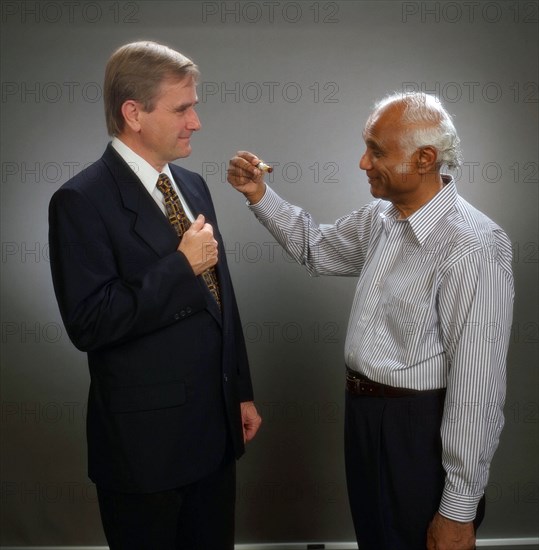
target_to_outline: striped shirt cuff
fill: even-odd
[[[267,184],[265,193],[261,200],[255,204],[252,204],[247,201],[249,207],[260,221],[268,220],[272,219],[279,209],[282,200]]]
[[[439,511],[440,514],[449,519],[460,522],[469,522],[474,520],[476,515],[477,507],[482,495],[466,495],[453,492],[445,488],[443,492],[440,504]]]

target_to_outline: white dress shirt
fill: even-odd
[[[170,168],[167,163],[160,173],[144,159],[127,146],[118,137],[113,137],[111,144],[112,146],[129,166],[140,180],[148,192],[158,205],[162,212],[166,215],[166,211],[162,194],[157,187],[158,176],[162,173],[166,174],[169,178],[173,187],[178,195],[183,206],[187,216],[192,223],[195,219],[180,191],[172,175]]]

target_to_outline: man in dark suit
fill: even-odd
[[[101,159],[63,185],[52,197],[49,211],[51,264],[54,286],[63,321],[74,345],[87,352],[91,378],[87,424],[89,475],[96,484],[104,529],[111,550],[233,549],[234,538],[235,461],[244,451],[244,443],[254,437],[261,421],[253,402],[251,382],[240,320],[212,201],[205,181],[197,174],[167,163],[191,154],[190,135],[201,128],[195,109],[198,68],[180,53],[153,42],[137,42],[120,47],[110,58],[105,75],[104,96],[107,125],[112,140]]]

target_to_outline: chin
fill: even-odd
[[[190,147],[188,148],[182,148],[182,150],[181,151],[177,151],[177,157],[175,158],[183,158],[188,157],[191,153],[191,149]]]

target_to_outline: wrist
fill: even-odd
[[[459,525],[465,525],[473,522],[469,521],[462,521],[450,518],[445,516],[439,512],[437,512],[437,515],[441,521],[448,524]]]
[[[266,191],[266,187],[265,183],[263,183],[259,186],[258,186],[257,190],[251,193],[245,193],[244,195],[250,205],[254,205],[258,203],[264,196]]]

